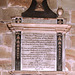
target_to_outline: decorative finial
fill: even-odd
[[[64,11],[62,7],[59,7],[57,10],[58,17],[61,18],[63,15]]]

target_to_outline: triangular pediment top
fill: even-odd
[[[32,0],[32,2],[30,8],[26,11],[22,13],[22,17],[30,17],[33,18],[31,17],[38,18],[57,18],[57,14],[52,11],[48,6],[47,4],[47,0]]]

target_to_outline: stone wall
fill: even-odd
[[[12,39],[13,35],[12,34],[8,29],[6,25],[7,24],[3,24],[2,21],[10,22],[11,21],[11,17],[16,16],[21,16],[21,13],[26,10],[27,10],[30,5],[32,0],[0,0],[0,23],[1,21],[0,26],[0,75],[9,75],[8,71],[10,71],[12,67],[11,64],[12,64],[12,60],[11,60],[13,48],[12,49],[13,37]],[[71,25],[72,27],[70,31],[66,34],[66,39],[65,37],[66,41],[65,42],[66,46],[65,44],[66,48],[66,68],[65,66],[66,72],[65,71],[64,75],[75,75],[75,1],[73,0],[49,0],[47,1],[50,8],[56,13],[56,11],[58,7],[62,7],[64,9],[64,13],[63,17],[67,19],[67,24]],[[58,73],[54,74],[52,75],[61,75]]]

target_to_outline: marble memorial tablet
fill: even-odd
[[[63,45],[62,39],[63,41],[63,35],[64,34],[55,32],[51,31],[53,32],[47,31],[34,31],[30,30],[32,31],[28,30],[30,31],[26,30],[28,31],[20,31],[16,32],[16,39],[15,44],[16,42],[15,47],[15,70],[34,71],[63,71],[64,65],[62,64],[64,64],[63,60],[64,62],[63,58],[64,60],[64,52],[63,54],[64,50]]]
[[[65,25],[61,25],[55,24],[57,25],[53,24],[54,25],[48,24],[18,24],[20,25],[16,24],[14,25],[13,23],[13,27],[17,28],[16,29],[15,31],[13,30],[12,29],[13,33],[13,38],[14,36],[13,43],[13,47],[12,60],[13,58],[12,62],[13,60],[12,65],[13,65],[12,68],[13,70],[18,71],[26,71],[24,72],[29,71],[27,72],[31,71],[29,72],[34,71],[45,71],[43,72],[48,71],[65,71],[65,35],[68,30],[68,28],[69,30],[71,26]],[[10,24],[9,25],[10,27]]]
[[[26,70],[31,71],[56,71],[57,69],[57,37],[56,32],[51,33],[49,32],[42,32],[36,31],[38,32],[22,32],[21,35],[21,70],[25,70],[28,71]]]

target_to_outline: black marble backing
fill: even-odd
[[[57,71],[62,71],[62,33],[57,33]]]
[[[20,70],[21,66],[21,32],[19,31],[15,33],[15,37],[16,35],[15,40],[16,38],[15,43],[15,70]]]

